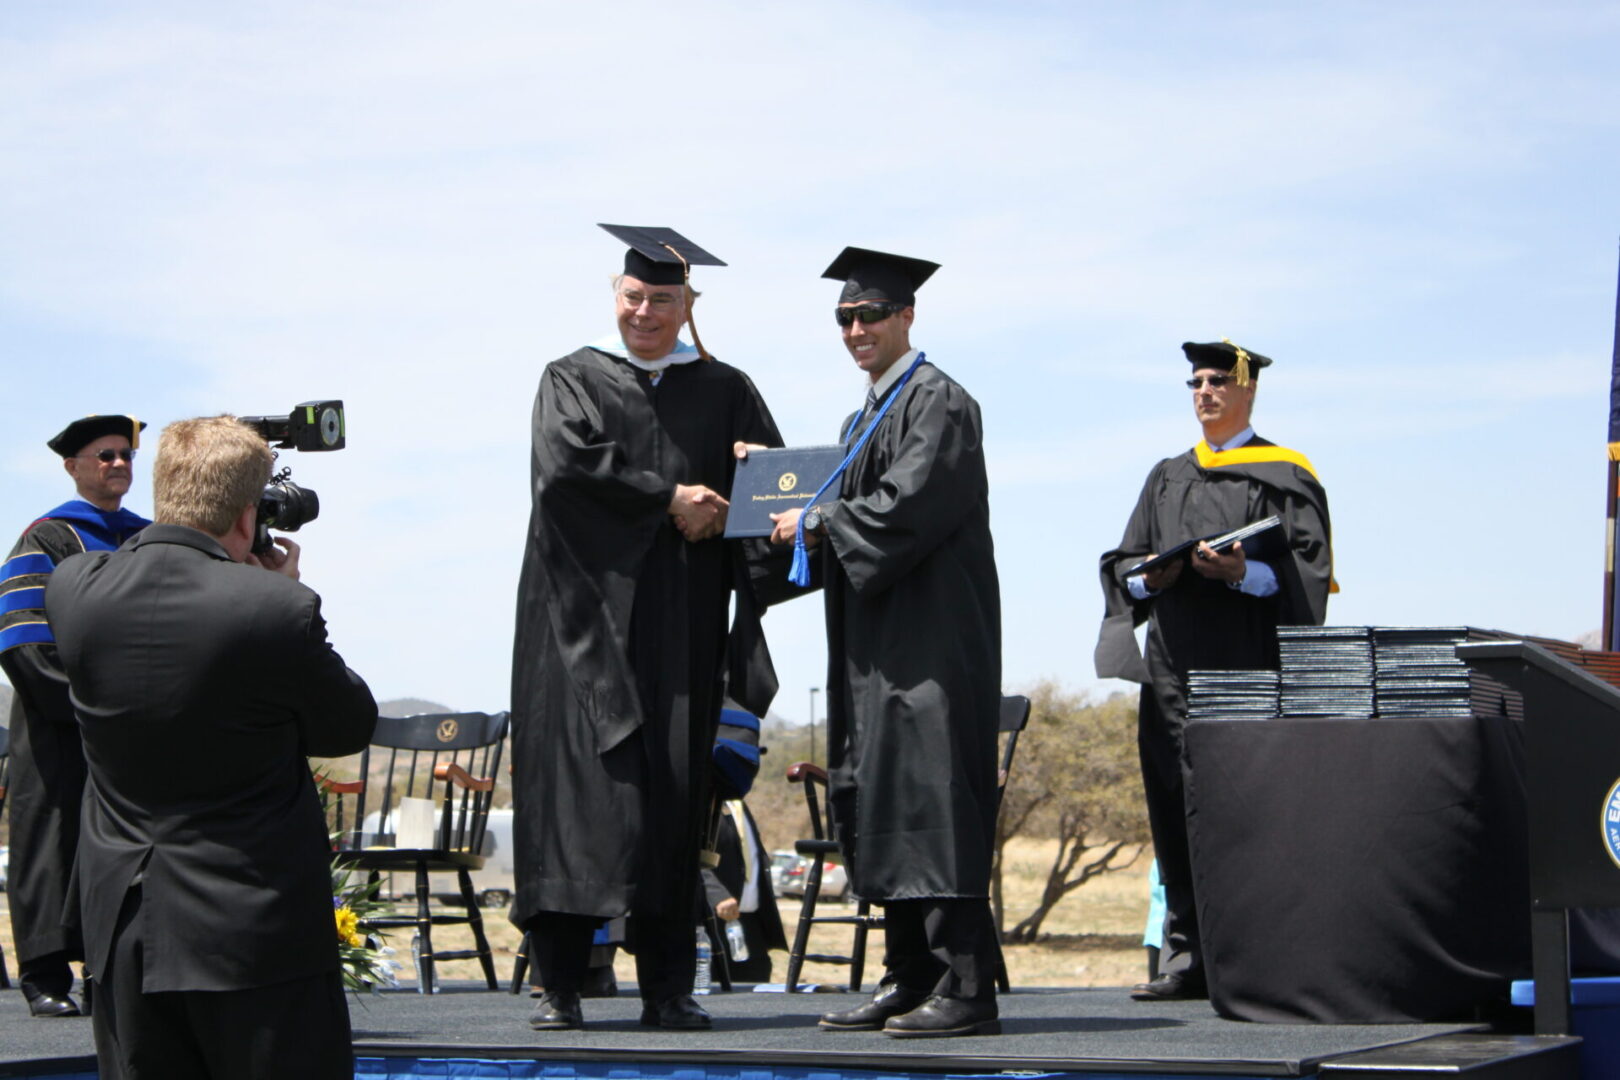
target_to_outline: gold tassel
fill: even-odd
[[[694,345],[704,362],[711,362],[713,358],[704,347],[695,325],[694,308],[690,294],[690,270],[688,261],[670,244],[661,245],[677,258],[683,268],[683,286],[685,290],[683,301],[687,304],[688,312],[687,325],[691,333]]]
[[[1243,348],[1238,346],[1229,338],[1223,337],[1221,341],[1233,347],[1236,353],[1236,362],[1233,368],[1233,372],[1237,385],[1241,387],[1248,387],[1251,377],[1249,362],[1249,355]]]

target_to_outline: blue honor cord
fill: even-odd
[[[824,493],[838,480],[860,451],[875,429],[926,357],[925,352],[920,352],[883,402],[846,456],[806,504],[806,508],[815,504]],[[809,565],[804,533],[804,516],[801,512],[796,524],[794,550],[788,580],[799,587],[807,587],[810,583]]]

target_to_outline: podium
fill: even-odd
[[[1620,906],[1620,689],[1529,642],[1489,642],[1457,645],[1457,658],[1517,691],[1523,698],[1527,777],[1532,966],[1535,989],[1535,1026],[1537,1034],[1567,1034],[1571,1027],[1569,933],[1570,908]]]

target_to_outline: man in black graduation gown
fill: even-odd
[[[228,416],[171,423],[164,431],[152,475],[156,521],[115,552],[94,552],[67,560],[52,573],[45,600],[82,737],[89,772],[75,875],[88,966],[98,980],[93,1018],[100,1076],[109,1080],[236,1080],[277,1077],[347,1080],[354,1075],[349,1019],[339,973],[326,825],[306,756],[352,755],[366,746],[378,715],[372,695],[328,643],[318,595],[297,581],[297,547],[288,541],[262,555],[251,555],[259,499],[272,468],[270,449],[250,427]]]
[[[628,911],[645,1024],[675,1029],[706,1029],[711,1021],[691,996],[696,957],[693,915],[699,901],[699,855],[708,809],[708,761],[719,718],[728,657],[727,617],[735,586],[738,605],[731,649],[730,692],[750,711],[763,716],[774,688],[738,543],[722,539],[736,441],[781,444],[770,414],[747,375],[677,337],[696,296],[687,283],[687,265],[720,262],[670,230],[603,226],[631,246],[614,286],[617,331],[546,366],[533,412],[531,475],[533,504],[518,595],[512,691],[516,874],[512,921],[527,931],[544,994],[529,1022],[538,1030],[576,1028],[584,1023],[579,999],[595,927]]]
[[[802,523],[804,544],[820,548],[811,564],[824,590],[829,649],[827,684],[830,801],[855,894],[885,908],[886,972],[874,997],[860,1007],[822,1017],[824,1030],[880,1030],[897,1037],[999,1033],[994,977],[997,952],[988,902],[996,803],[996,745],[1001,672],[999,587],[990,527],[982,425],[977,401],[909,344],[916,290],[937,264],[850,247],[824,273],[845,284],[835,313],[846,347],[866,377],[867,406],[841,429],[851,447],[872,429],[842,478],[838,497],[774,517],[777,543],[794,542]]]
[[[33,1017],[63,1017],[80,1015],[70,992],[74,981],[70,961],[84,959],[77,933],[64,926],[63,913],[78,836],[85,771],[83,752],[55,642],[44,614],[44,587],[58,563],[86,551],[111,551],[150,522],[120,506],[132,483],[133,460],[144,423],[123,415],[97,415],[76,420],[47,442],[74,481],[77,497],[48,512],[25,529],[0,571],[0,663],[15,691],[10,720],[11,741],[9,899],[22,989]]]
[[[1277,669],[1277,625],[1321,625],[1331,584],[1330,524],[1325,493],[1306,457],[1256,436],[1250,422],[1259,371],[1272,361],[1225,341],[1181,346],[1194,371],[1188,382],[1205,439],[1189,452],[1158,462],[1148,477],[1119,546],[1101,557],[1101,575],[1107,610],[1096,650],[1096,674],[1145,683],[1139,707],[1139,742],[1153,841],[1167,900],[1159,975],[1132,990],[1138,1000],[1175,1000],[1207,996],[1188,850],[1182,767],[1182,730],[1186,720],[1186,680],[1189,670]],[[1152,555],[1197,537],[1231,530],[1275,514],[1283,524],[1221,553],[1201,544],[1189,557],[1150,574],[1125,577],[1125,571]],[[1145,666],[1136,644],[1134,626],[1149,621]]]

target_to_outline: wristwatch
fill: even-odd
[[[813,505],[804,512],[802,520],[803,526],[806,533],[820,533],[824,531],[824,516],[819,505]]]

